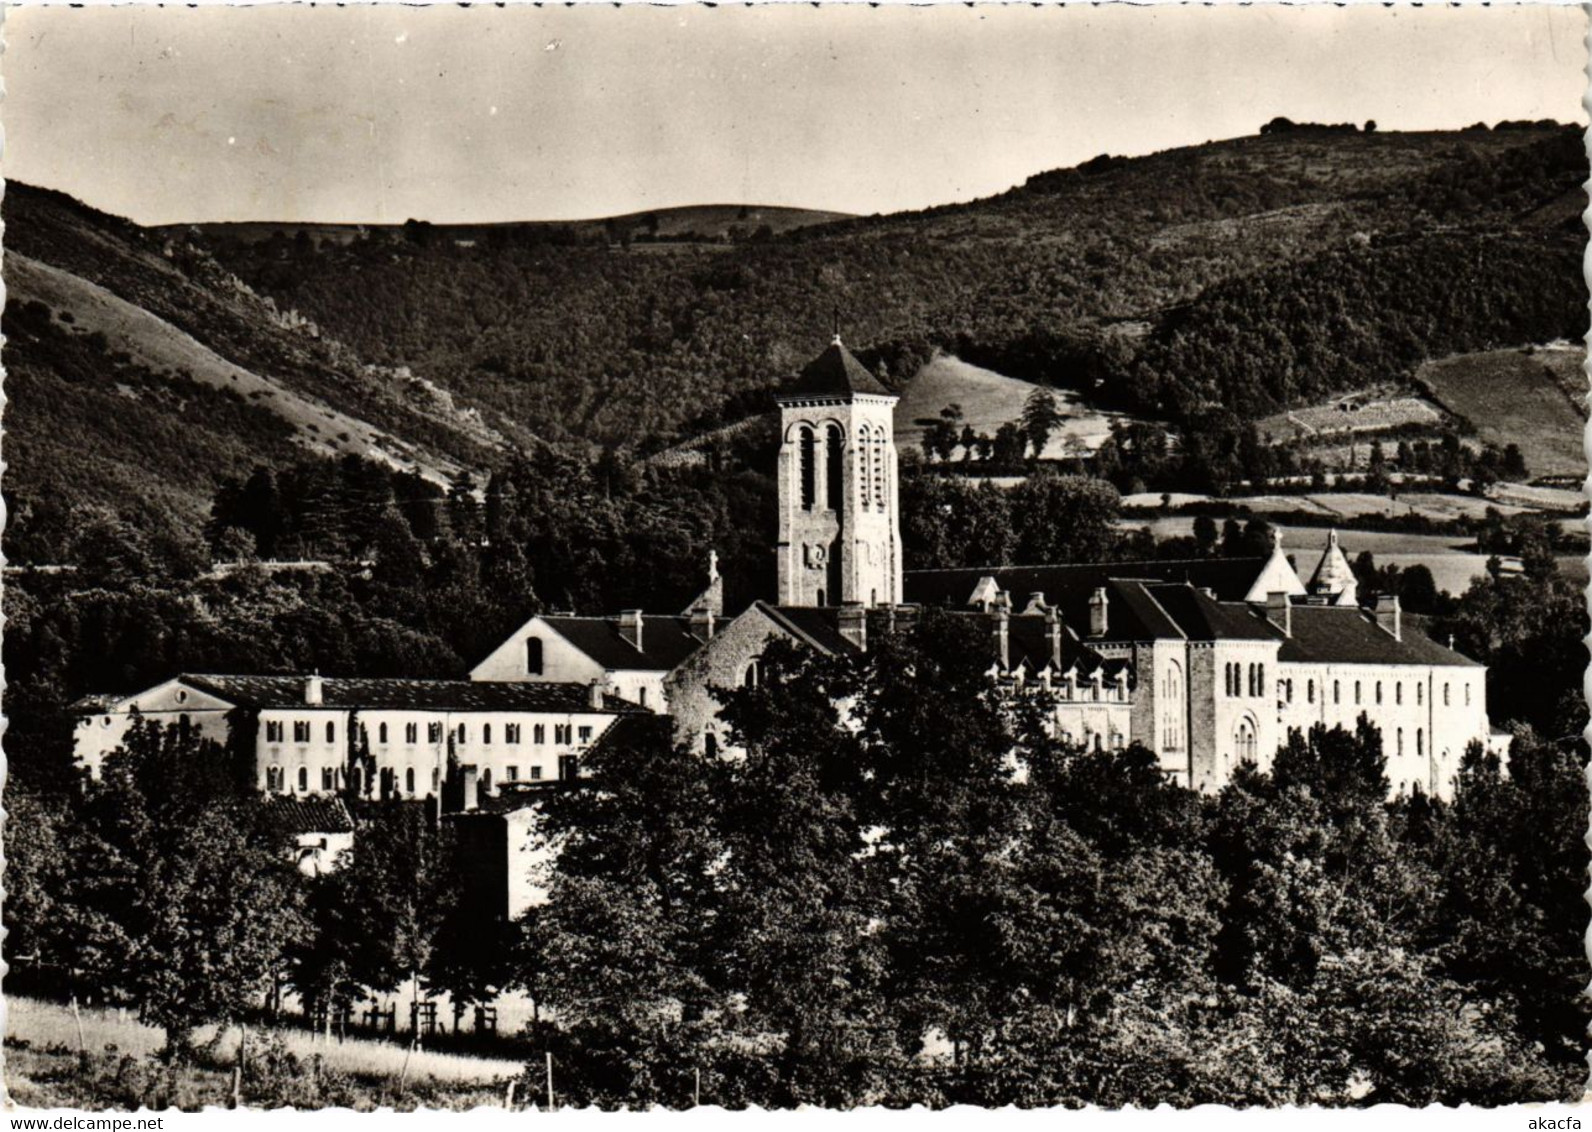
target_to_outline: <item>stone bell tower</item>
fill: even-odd
[[[902,563],[892,411],[897,399],[843,346],[838,332],[830,346],[803,370],[796,382],[776,395],[780,409],[781,445],[779,459],[778,602],[794,606],[837,606],[854,601],[866,606],[899,603],[902,592]]]

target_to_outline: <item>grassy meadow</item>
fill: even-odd
[[[237,1027],[207,1027],[194,1034],[195,1059],[174,1068],[162,1064],[157,1055],[164,1043],[164,1033],[114,1009],[81,1009],[82,1047],[89,1057],[86,1069],[80,1064],[78,1027],[67,1005],[8,995],[5,1040],[5,1086],[10,1102],[28,1108],[199,1108],[209,1105],[230,1105],[240,1032]],[[458,1108],[503,1104],[508,1082],[521,1076],[525,1067],[518,1061],[446,1053],[361,1038],[326,1041],[301,1029],[250,1029],[243,1092],[244,1105],[373,1108],[438,1106]]]
[[[1533,476],[1585,476],[1587,467],[1584,443],[1586,377],[1583,371],[1586,351],[1582,345],[1556,344],[1548,346],[1460,354],[1422,365],[1416,377],[1445,408],[1469,420],[1481,438],[1502,447],[1510,443],[1519,444]]]

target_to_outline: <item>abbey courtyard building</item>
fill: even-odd
[[[1119,749],[1138,742],[1155,753],[1166,776],[1195,790],[1218,790],[1244,761],[1266,768],[1290,731],[1320,724],[1353,728],[1363,714],[1381,732],[1392,791],[1448,797],[1467,746],[1479,742],[1502,754],[1508,738],[1490,732],[1484,668],[1405,623],[1395,597],[1361,609],[1347,558],[1334,535],[1308,580],[1301,578],[1279,544],[1258,558],[909,570],[902,551],[893,411],[896,400],[837,339],[779,395],[777,594],[727,616],[717,565],[709,564],[704,591],[684,612],[532,617],[460,681],[186,674],[134,695],[89,698],[78,705],[76,756],[94,774],[137,717],[180,725],[223,743],[252,750],[255,783],[265,796],[306,801],[351,798],[447,801],[451,767],[458,767],[452,808],[510,810],[546,784],[579,776],[581,757],[623,718],[661,717],[678,742],[707,756],[729,748],[712,689],[757,681],[763,651],[777,638],[829,653],[866,650],[871,636],[901,630],[930,608],[975,621],[988,645],[989,677],[1014,695],[1043,690],[1054,704],[1053,725],[1060,735],[1092,749]]]

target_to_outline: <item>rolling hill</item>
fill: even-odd
[[[1516,443],[1526,455],[1533,476],[1584,478],[1587,472],[1584,434],[1587,412],[1586,350],[1581,344],[1561,344],[1458,355],[1427,363],[1418,369],[1417,378],[1434,400],[1471,423],[1480,437],[1501,447]]]
[[[13,560],[59,560],[70,537],[69,510],[78,505],[95,505],[130,518],[158,539],[191,537],[203,522],[219,481],[246,476],[256,464],[286,464],[309,456],[360,455],[444,483],[462,468],[483,466],[511,440],[477,413],[455,407],[450,394],[410,374],[370,367],[306,320],[284,312],[192,248],[179,254],[153,234],[59,194],[12,183],[6,187],[5,327],[8,553]]]
[[[963,421],[977,433],[993,436],[1002,425],[1020,419],[1026,400],[1036,387],[1035,383],[1012,378],[969,364],[949,355],[937,355],[904,385],[893,417],[899,444],[920,445],[926,421],[933,421],[946,406],[956,404],[962,409]],[[1043,453],[1046,459],[1063,459],[1073,444],[1093,450],[1108,436],[1111,420],[1123,418],[1124,414],[1097,409],[1077,390],[1057,389],[1053,395],[1065,419],[1050,438]]]
[[[845,213],[778,206],[721,204],[681,206],[586,220],[560,221],[527,221],[480,224],[426,223],[419,228],[431,239],[468,247],[519,239],[545,237],[578,239],[627,237],[632,240],[709,241],[751,238],[760,234],[775,235],[852,218]],[[209,242],[222,245],[233,242],[244,245],[304,239],[315,245],[346,246],[362,239],[404,236],[405,225],[381,225],[246,221],[168,225],[155,229],[164,237],[182,239],[197,234]]]
[[[1007,419],[1033,381],[1052,385],[1100,409],[1218,430],[1283,409],[1351,389],[1405,381],[1426,360],[1580,336],[1585,319],[1579,212],[1587,161],[1575,128],[1527,123],[1449,133],[1385,134],[1303,127],[1039,174],[1004,194],[967,204],[866,219],[729,204],[570,224],[398,227],[195,225],[146,230],[54,192],[11,183],[0,206],[7,224],[8,544],[16,556],[60,553],[68,508],[89,501],[190,536],[218,479],[311,453],[359,452],[436,477],[495,466],[514,450],[546,443],[587,456],[602,446],[657,453],[758,413],[769,393],[826,341],[837,311],[848,344],[907,398],[906,424],[955,400]]]
[[[1178,419],[1218,405],[1252,416],[1408,371],[1427,357],[1577,334],[1585,317],[1579,270],[1580,227],[1564,203],[1579,200],[1587,165],[1576,129],[1548,124],[1444,133],[1370,133],[1298,128],[1037,175],[1008,193],[968,204],[810,226],[773,238],[724,246],[638,245],[535,228],[470,248],[412,231],[316,249],[307,241],[220,247],[214,254],[260,292],[308,315],[373,361],[416,367],[467,399],[500,408],[541,434],[611,445],[664,445],[747,414],[769,386],[798,367],[825,341],[837,309],[847,342],[899,386],[939,350],[1011,377],[1092,391],[1112,407]]]

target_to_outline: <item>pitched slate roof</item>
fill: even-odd
[[[1241,603],[1220,603],[1191,585],[1157,584],[1144,587],[1188,639],[1204,641],[1223,640],[1275,640],[1282,636],[1281,631],[1248,606]]]
[[[1357,607],[1304,605],[1294,605],[1291,611],[1292,636],[1284,641],[1278,657],[1283,661],[1380,664],[1411,664],[1479,668],[1479,663],[1432,640],[1413,625],[1402,625],[1402,639],[1396,639],[1377,624],[1373,615]]]
[[[581,683],[493,682],[383,678],[322,678],[322,704],[305,704],[305,676],[246,676],[242,675],[182,675],[182,681],[195,688],[207,691],[240,706],[258,708],[315,707],[376,710],[385,709],[590,712],[598,710],[608,713],[646,710],[616,696],[606,695],[601,710],[590,707],[590,686]]]
[[[349,833],[354,831],[353,821],[344,803],[338,798],[317,798],[270,795],[262,801],[267,823],[280,834],[291,836],[319,833]]]
[[[779,626],[806,643],[831,655],[856,651],[856,647],[840,632],[838,618],[839,610],[835,607],[774,606],[763,602],[757,602],[759,609]],[[873,631],[876,625],[870,624],[869,630]]]
[[[1038,673],[1048,666],[1054,667],[1048,627],[1042,615],[1025,614],[1012,616],[1008,623],[1008,667],[1013,670],[1024,664],[1030,673]],[[1124,668],[1132,669],[1126,658],[1105,659],[1081,642],[1065,623],[1061,632],[1060,672],[1074,669],[1082,676],[1089,676],[1098,668],[1102,668],[1108,679]],[[966,614],[970,616],[986,616],[979,614]]]
[[[1094,590],[1113,579],[1139,579],[1164,582],[1184,582],[1212,589],[1219,601],[1243,601],[1269,561],[1267,557],[1248,557],[1055,565],[978,567],[905,571],[904,576],[904,600],[925,605],[964,607],[982,578],[990,577],[1020,605],[1031,593],[1043,593],[1047,601],[1062,607],[1065,616],[1072,616],[1069,606],[1087,611],[1087,599]]]
[[[646,615],[642,616],[641,649],[637,649],[620,631],[620,619],[616,617],[589,617],[552,615],[543,618],[544,622],[605,669],[671,671],[705,643],[692,634],[689,618],[663,615]]]
[[[797,379],[788,386],[778,391],[776,397],[829,396],[841,396],[857,393],[879,396],[895,396],[892,392],[883,386],[844,346],[837,335],[834,341],[816,358],[805,367]]]

